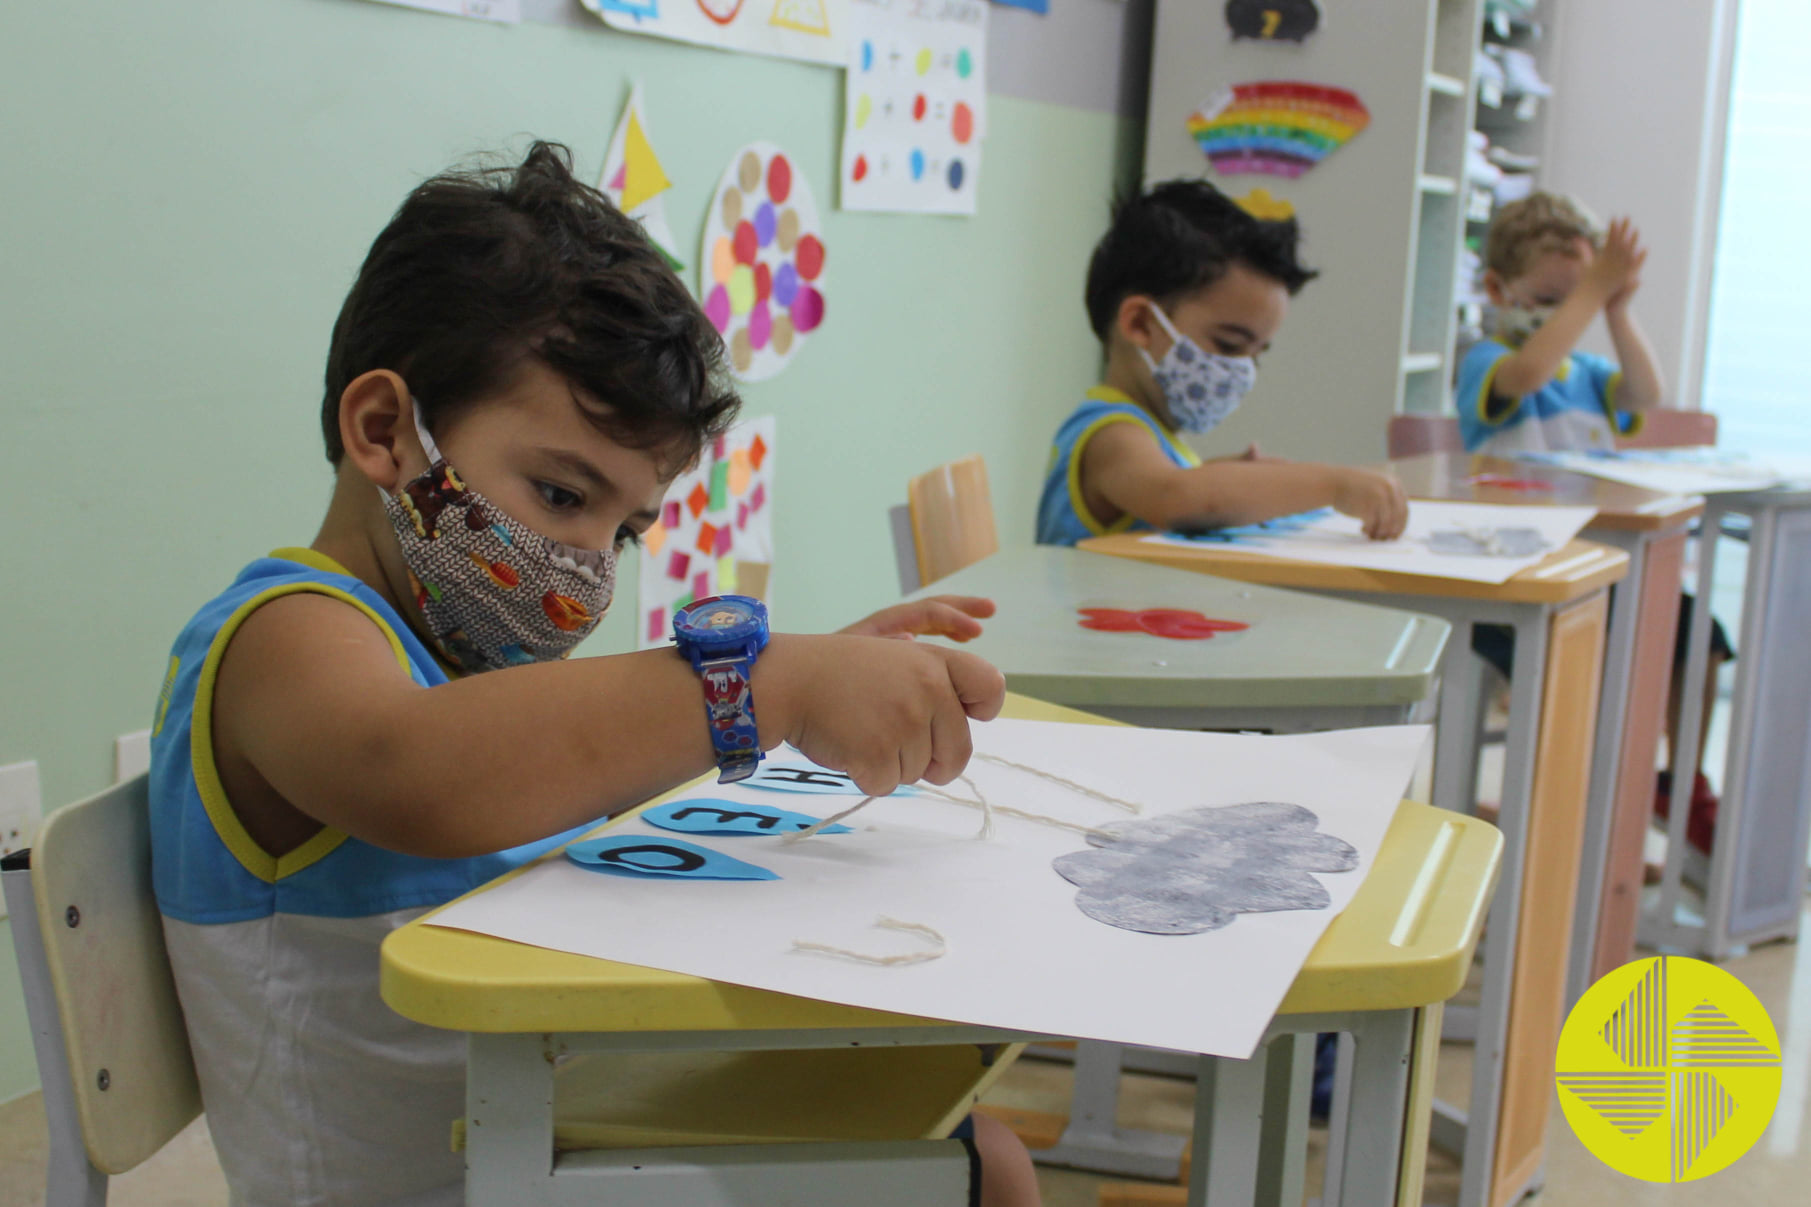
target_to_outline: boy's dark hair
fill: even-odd
[[[1211,184],[1201,179],[1178,179],[1158,184],[1144,192],[1123,196],[1114,203],[1110,226],[1092,253],[1084,298],[1093,331],[1105,343],[1120,304],[1128,295],[1147,294],[1166,304],[1221,279],[1230,264],[1238,263],[1281,282],[1292,295],[1318,273],[1301,265],[1296,258],[1299,230],[1293,218],[1279,221],[1259,220]]]
[[[665,463],[682,466],[733,420],[740,399],[725,382],[721,337],[640,227],[599,192],[573,178],[569,149],[537,140],[517,166],[448,171],[416,187],[372,245],[334,326],[326,370],[322,423],[328,458],[337,466],[344,454],[339,428],[339,399],[351,381],[371,369],[392,369],[406,380],[432,431],[436,419],[505,384],[525,358],[535,357],[609,408],[608,413],[586,408],[587,417],[611,438],[631,447],[660,450]]]

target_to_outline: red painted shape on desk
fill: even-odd
[[[1537,480],[1516,478],[1490,473],[1486,473],[1467,478],[1465,483],[1476,486],[1485,486],[1508,490],[1531,492],[1551,492],[1554,488],[1552,484]]]
[[[1140,632],[1175,640],[1206,640],[1218,633],[1242,631],[1250,627],[1247,623],[1209,618],[1197,611],[1171,608],[1132,610],[1094,607],[1078,609],[1083,618],[1078,622],[1082,628],[1106,632]]]

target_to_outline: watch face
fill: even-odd
[[[691,640],[709,645],[719,642],[743,640],[757,633],[765,620],[765,610],[757,600],[742,596],[716,596],[699,600],[681,611],[675,618],[675,631]]]

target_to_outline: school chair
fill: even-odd
[[[33,847],[8,856],[0,865],[50,1135],[45,1207],[100,1207],[107,1202],[109,1176],[125,1173],[156,1153],[202,1112],[200,1092],[152,889],[146,776],[140,775],[46,817]]]
[[[1463,448],[1457,418],[1441,415],[1398,414],[1390,418],[1387,431],[1388,456],[1392,459],[1418,456],[1431,453],[1462,452]]]
[[[984,458],[977,454],[940,466],[908,481],[906,507],[892,509],[891,518],[903,594],[912,592],[998,552],[999,546]]]

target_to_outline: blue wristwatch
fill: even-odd
[[[720,769],[719,783],[731,783],[750,777],[762,758],[749,680],[752,667],[769,640],[767,609],[759,600],[738,594],[703,598],[675,612],[673,624],[674,641],[700,675],[703,685],[709,730]]]

